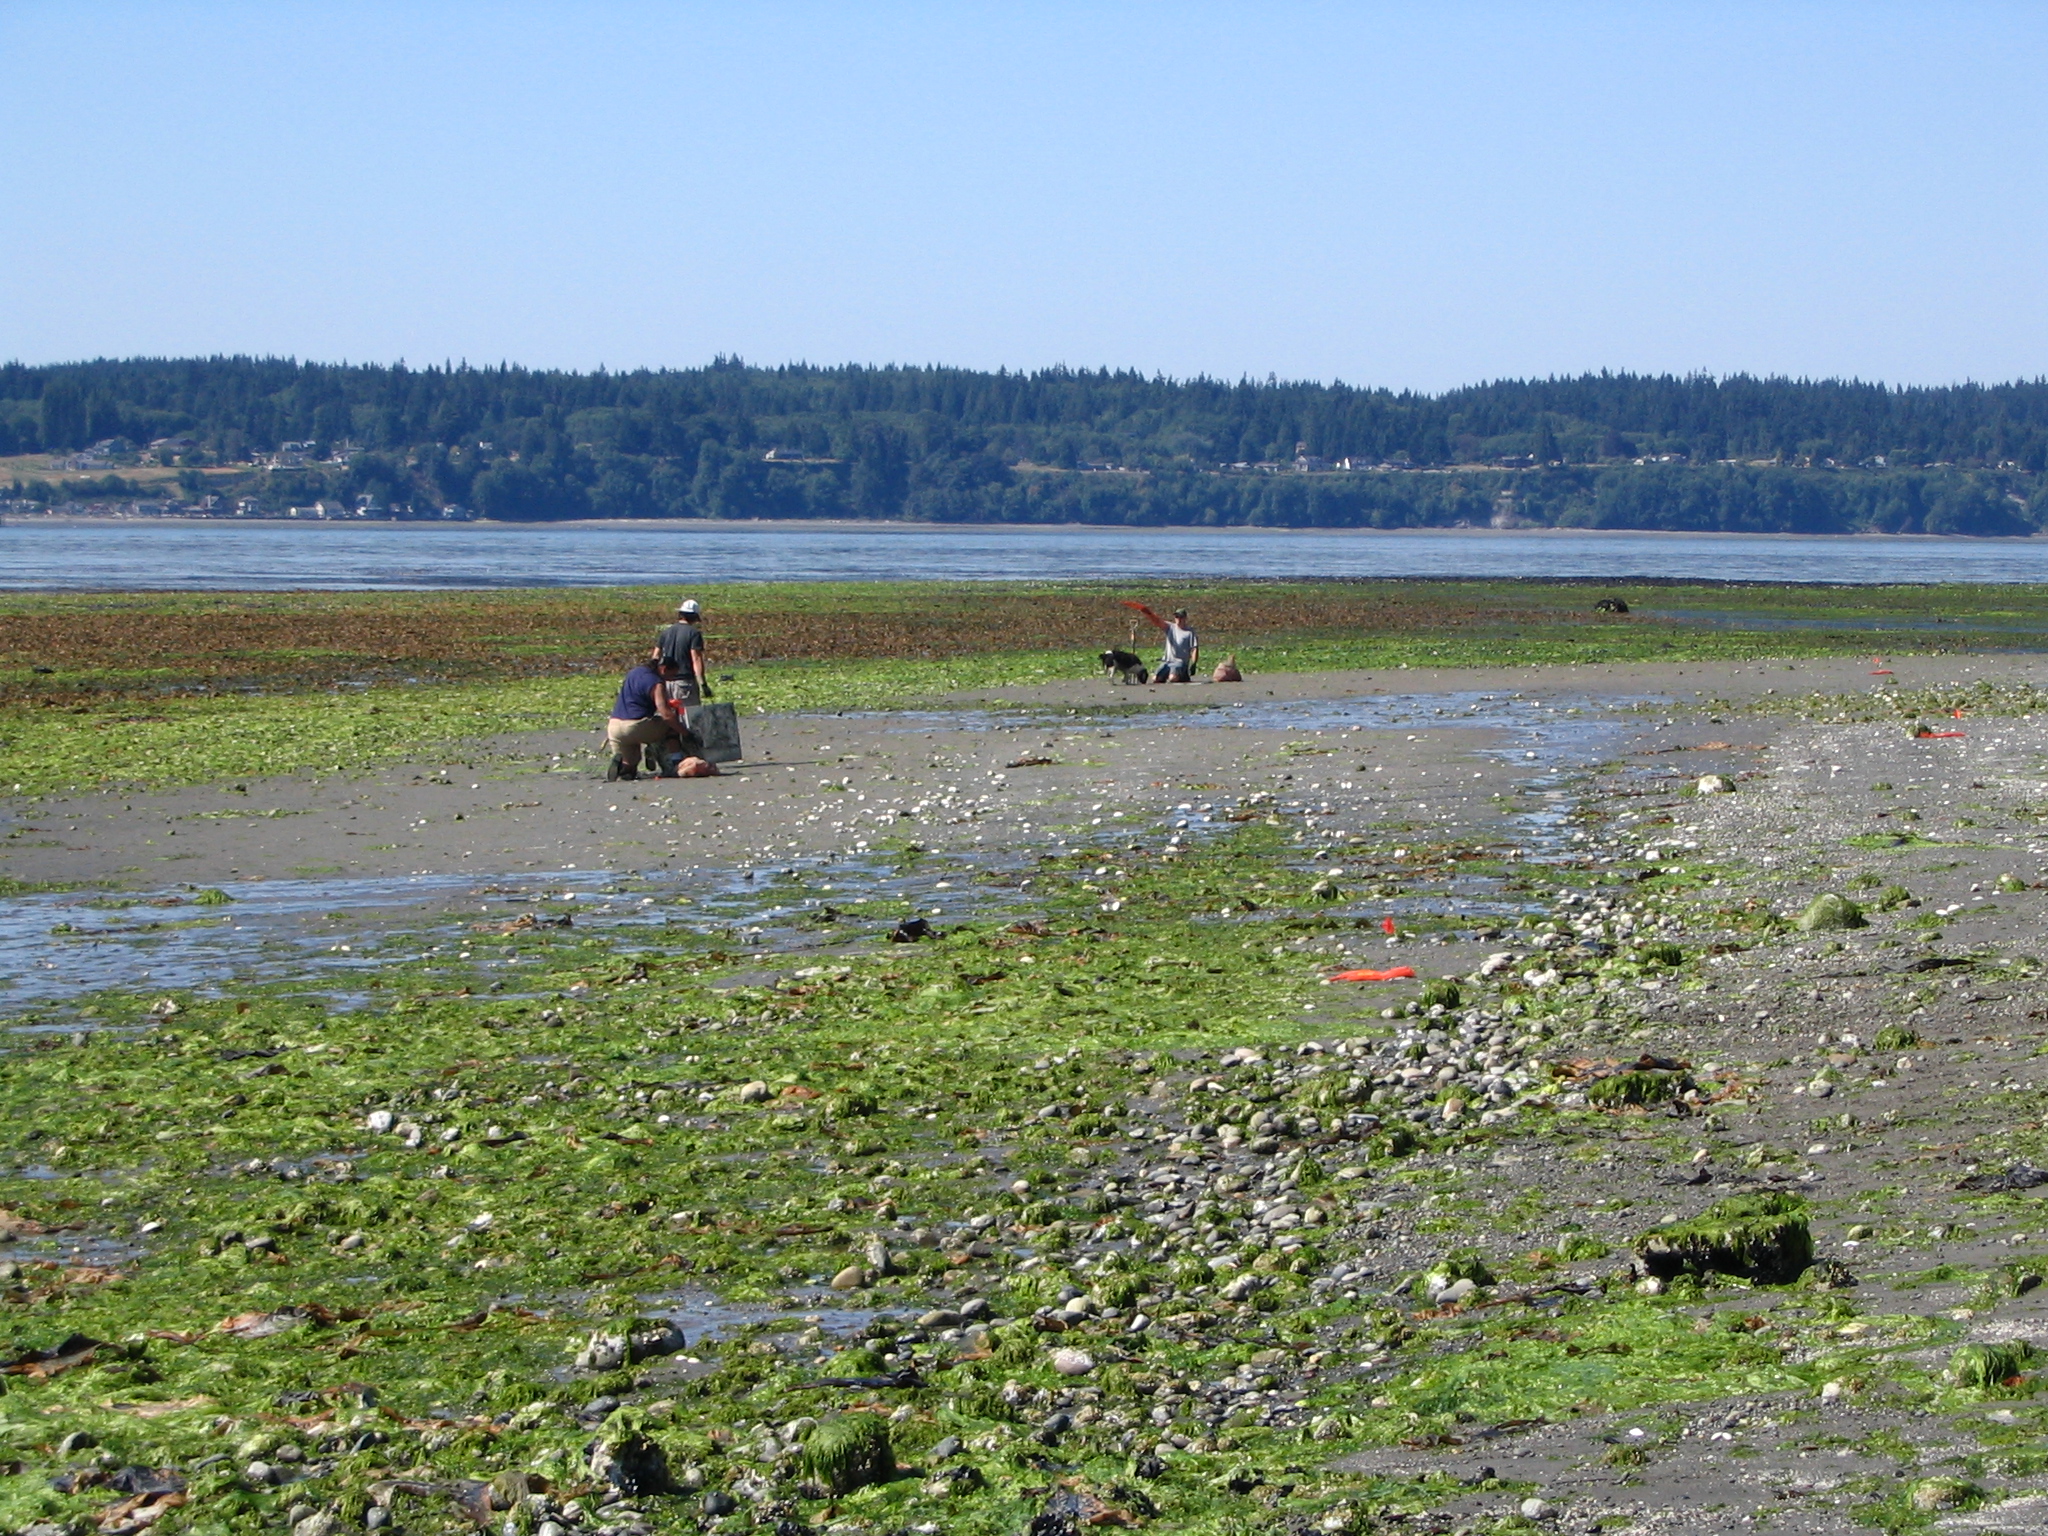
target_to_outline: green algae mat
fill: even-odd
[[[1506,971],[1450,989],[1394,982],[1332,1025],[1322,980],[1368,932],[1329,914],[1284,830],[1253,823],[1195,851],[1038,859],[1028,914],[896,944],[871,927],[793,968],[676,930],[628,937],[516,922],[465,934],[467,956],[391,962],[354,1009],[289,986],[213,996],[104,993],[90,1033],[44,1025],[8,1036],[0,1105],[0,1527],[62,1531],[505,1531],[812,1530],[1004,1533],[1126,1523],[1182,1532],[1360,1531],[1479,1492],[1508,1512],[1527,1489],[1412,1470],[1345,1470],[1357,1456],[1751,1393],[1811,1395],[1829,1381],[1923,1403],[2014,1394],[1997,1361],[1957,1385],[1895,1353],[1955,1336],[1925,1319],[1869,1318],[1825,1283],[1770,1289],[1710,1273],[1647,1281],[1538,1196],[1507,1211],[1457,1193],[1456,1174],[1514,1138],[1601,1136],[1740,1094],[1740,1083],[1688,1074],[1669,1103],[1571,1107],[1584,1070],[1541,1068],[1592,993],[1531,988]],[[1557,1243],[1476,1267],[1438,1260],[1475,1237],[1553,1221]],[[1597,977],[1622,987],[1701,963],[1668,947],[1601,960]],[[1498,1068],[1415,1078],[1410,1062],[1457,1040],[1500,1051]],[[1488,871],[1481,849],[1440,847],[1405,862],[1410,870]],[[522,955],[520,992],[493,992],[487,961]],[[1470,1282],[1457,1294],[1422,1284],[1429,1263]]]

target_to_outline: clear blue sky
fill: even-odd
[[[140,3],[4,0],[0,24],[0,359],[245,352],[329,359],[687,367],[730,352],[754,361],[1113,365],[1159,373],[1304,377],[1433,390],[1479,379],[1595,369],[1745,371],[1935,382],[2048,374],[2048,8],[2037,4],[1115,4],[780,4]]]

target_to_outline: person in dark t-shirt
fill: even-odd
[[[693,598],[678,605],[677,620],[660,631],[652,657],[667,661],[673,669],[668,687],[670,699],[679,709],[693,707],[711,697],[712,691],[706,678],[701,606]]]
[[[642,750],[652,748],[665,776],[673,771],[664,760],[669,753],[680,757],[684,745],[680,712],[670,701],[668,687],[674,668],[664,659],[633,666],[623,680],[606,729],[611,755],[605,774],[606,781],[638,779]]]

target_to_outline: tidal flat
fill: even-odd
[[[8,806],[0,1011],[0,1527],[27,1532],[458,1530],[590,1536],[693,1530],[1006,1533],[1120,1525],[1184,1532],[2026,1530],[2048,1497],[2034,1346],[2048,1344],[2041,911],[2048,898],[2048,661],[1958,651],[1872,660],[1856,633],[1701,631],[1697,656],[1581,621],[1638,649],[1603,661],[1425,666],[1456,637],[1416,632],[1370,666],[1253,670],[1246,684],[1141,690],[1030,674],[1033,661],[900,702],[853,660],[820,702],[746,718],[748,760],[719,780],[605,784],[581,719],[462,726],[431,754],[229,764],[172,778],[53,776]],[[267,683],[250,710],[329,696]]]

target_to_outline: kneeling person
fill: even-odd
[[[606,728],[611,757],[606,770],[606,781],[637,779],[642,751],[651,747],[664,775],[671,772],[667,760],[681,755],[686,744],[680,712],[669,697],[667,685],[675,670],[666,659],[636,665],[625,675]]]

